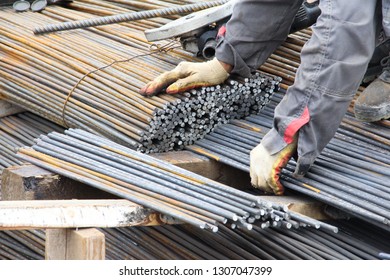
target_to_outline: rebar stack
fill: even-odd
[[[142,30],[166,23],[167,19],[160,18],[119,24],[42,36],[32,35],[32,27],[48,23],[87,18],[92,15],[113,14],[128,10],[116,4],[111,4],[104,1],[78,1],[70,4],[70,9],[57,6],[50,6],[40,13],[16,13],[9,9],[0,10],[0,39],[0,73],[1,93],[3,98],[62,126],[78,128],[103,135],[129,147],[145,152],[161,152],[181,148],[200,138],[216,126],[230,119],[243,117],[251,112],[258,112],[267,101],[269,96],[278,89],[279,79],[268,75],[258,74],[242,82],[230,81],[225,85],[197,90],[173,96],[169,95],[161,95],[150,98],[143,98],[138,92],[142,86],[163,72],[173,69],[180,61],[198,61],[176,44],[166,40],[158,46],[147,43]],[[143,1],[131,1],[136,3]]]
[[[279,89],[280,79],[271,77],[258,72],[251,77],[241,82],[234,80],[229,80],[227,84],[201,88],[183,93],[181,100],[174,105],[170,105],[167,110],[163,110],[158,111],[157,115],[150,124],[149,133],[146,133],[143,138],[143,146],[137,149],[143,152],[157,152],[173,150],[180,150],[205,136],[216,126],[227,123],[230,119],[237,119],[247,116],[251,113],[260,112],[264,105],[268,103],[272,94]]]
[[[289,260],[298,259],[309,260],[362,259],[366,260],[380,259],[382,254],[390,251],[390,244],[386,232],[356,220],[333,222],[342,230],[338,233],[325,233],[307,228],[288,230],[281,228],[272,228],[262,229],[255,227],[253,231],[233,229],[223,226],[219,233],[210,233],[188,225],[170,225],[154,227],[134,227],[99,229],[106,235],[106,259],[113,260],[154,260],[158,259],[175,260],[216,260],[233,259],[237,260],[260,259],[270,260],[279,259]],[[45,247],[45,233],[41,230],[25,231],[6,231],[0,232],[0,259],[43,259]]]
[[[282,173],[281,178],[282,183],[287,189],[294,190],[312,197],[383,228],[389,230],[390,208],[390,158],[389,133],[387,128],[380,124],[362,124],[355,120],[351,115],[347,114],[334,138],[327,146],[318,158],[304,179],[295,179],[292,175],[295,165],[295,161],[291,160]],[[259,115],[252,115],[243,120],[237,120],[216,129],[204,139],[198,141],[194,145],[185,148],[220,161],[245,171],[249,173],[249,152],[257,145],[265,134],[272,126],[274,108],[282,98],[282,94],[278,93],[273,96],[272,100]]]
[[[21,113],[16,115],[0,118],[0,175],[3,169],[13,165],[18,165],[22,162],[16,158],[15,155],[17,148],[32,144],[35,142],[32,140],[42,134],[46,134],[53,131],[62,132],[63,128],[55,124],[29,112]]]
[[[0,260],[40,260],[44,259],[45,251],[45,235],[44,231],[40,230],[21,230],[19,231],[0,231]]]
[[[20,148],[17,155],[21,159],[56,173],[87,184],[157,211],[162,214],[204,229],[209,229],[216,232],[219,224],[227,224],[232,227],[251,229],[255,223],[262,228],[269,227],[278,227],[291,228],[303,225],[326,231],[337,232],[337,228],[307,217],[287,211],[286,207],[265,200],[260,197],[224,185],[208,179],[204,177],[125,147],[106,139],[79,129],[70,129],[65,131],[66,135],[54,132],[39,138],[33,148]]]

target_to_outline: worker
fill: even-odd
[[[289,87],[284,97],[275,110],[273,127],[250,153],[250,173],[252,185],[268,193],[283,194],[284,189],[280,181],[279,174],[293,155],[296,159],[296,168],[293,176],[299,177],[304,176],[317,157],[334,135],[345,113],[361,82],[374,51],[380,27],[382,27],[386,35],[390,35],[390,0],[369,1],[365,0],[321,0],[319,4],[321,14],[312,28],[312,36],[301,50],[301,64],[297,71],[294,84]],[[161,75],[143,87],[139,92],[145,96],[151,96],[165,89],[166,93],[173,94],[200,86],[209,86],[223,83],[232,73],[245,77],[258,68],[286,38],[295,15],[303,0],[239,0],[234,7],[232,17],[220,32],[214,60],[198,63],[182,62],[174,69]],[[384,12],[382,25],[382,9]]]
[[[390,118],[390,56],[386,56],[381,60],[381,64],[384,66],[381,75],[368,85],[368,86],[359,96],[355,102],[354,109],[355,116],[358,120],[368,122],[373,122],[382,120]]]

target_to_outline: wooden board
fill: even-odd
[[[105,260],[105,237],[103,233],[96,229],[83,229],[79,230],[69,229],[51,229],[46,231],[45,256],[46,260]]]
[[[45,229],[50,228],[81,228],[98,227],[102,228],[113,227],[138,226],[148,226],[165,224],[176,220],[162,218],[161,214],[123,199],[117,199],[113,200],[58,200],[44,201],[40,200],[26,201],[0,201],[0,230],[33,229],[41,228]]]
[[[4,100],[0,100],[0,117],[4,117],[19,113],[24,111],[26,110],[22,108],[15,105]]]
[[[113,199],[118,197],[84,184],[75,181],[51,172],[31,164],[26,164],[19,166],[14,166],[4,169],[2,176],[2,200],[44,200],[67,199]]]

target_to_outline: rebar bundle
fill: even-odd
[[[0,175],[4,168],[14,165],[18,165],[23,163],[14,156],[18,148],[28,145],[31,145],[35,142],[32,140],[42,134],[46,134],[53,131],[62,132],[63,128],[55,124],[29,112],[21,113],[16,115],[0,118]]]
[[[260,197],[229,187],[147,155],[140,153],[111,141],[79,129],[70,129],[65,131],[66,135],[54,132],[39,138],[33,148],[20,148],[17,155],[21,159],[56,173],[87,184],[157,211],[165,215],[204,229],[209,229],[215,232],[220,224],[227,224],[232,227],[251,229],[254,223],[261,227],[279,227],[290,228],[302,225],[320,228],[326,231],[337,232],[337,228],[305,216],[290,212],[285,207],[265,200]]]
[[[15,13],[10,9],[1,9],[0,38],[0,80],[3,98],[62,126],[79,128],[102,135],[122,144],[144,152],[161,152],[181,148],[200,138],[217,125],[233,118],[239,118],[261,109],[272,93],[278,89],[279,79],[268,75],[258,74],[242,82],[230,81],[225,85],[197,90],[173,96],[169,95],[161,95],[150,98],[145,98],[138,94],[139,89],[146,83],[165,71],[172,70],[181,60],[196,61],[194,57],[168,41],[162,42],[160,47],[146,42],[142,31],[149,27],[154,27],[169,21],[161,18],[99,27],[56,35],[33,36],[30,26],[44,23],[89,17],[93,14],[111,14],[128,9],[102,1],[84,1],[69,4],[72,9],[56,6],[49,6],[41,13]],[[143,1],[131,1],[139,4]]]
[[[297,179],[292,176],[295,166],[295,161],[291,160],[281,175],[281,182],[288,189],[305,194],[372,223],[389,230],[390,208],[390,145],[388,129],[383,127],[380,123],[367,125],[357,122],[349,112],[344,119],[337,133],[318,158],[304,179]],[[249,152],[257,145],[265,134],[272,126],[274,108],[282,98],[282,94],[277,93],[271,98],[273,99],[259,115],[252,115],[243,120],[237,120],[217,128],[204,139],[198,141],[194,145],[185,148],[220,161],[245,171],[249,173]]]
[[[281,228],[272,228],[262,229],[255,227],[253,231],[243,230],[232,230],[224,225],[218,233],[210,233],[188,225],[171,225],[152,227],[135,227],[99,229],[106,235],[106,260],[223,260],[227,259],[242,260],[256,259],[273,260],[278,259],[291,260],[295,259],[310,260],[360,259],[367,260],[380,259],[390,251],[390,244],[386,232],[369,226],[365,223],[357,220],[332,222],[342,230],[338,233],[325,233],[306,228],[288,230]],[[21,231],[6,231],[0,232],[0,259],[19,260],[24,259],[43,259],[45,247],[45,232],[41,230],[25,230]]]
[[[0,231],[0,260],[44,260],[45,251],[44,253],[45,246],[45,233],[41,230],[22,230],[20,231]]]

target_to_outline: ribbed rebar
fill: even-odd
[[[216,1],[204,2],[174,7],[151,10],[138,12],[126,13],[117,15],[95,18],[63,23],[47,25],[46,26],[34,28],[34,34],[41,34],[60,31],[91,27],[117,23],[127,22],[137,20],[173,15],[186,14],[197,11],[221,5],[229,1],[230,0],[220,0]]]

